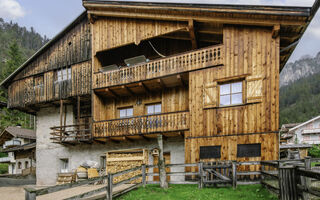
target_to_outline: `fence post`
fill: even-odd
[[[29,191],[29,189],[25,188],[25,200],[36,200],[36,193]]]
[[[203,163],[201,162],[198,163],[199,178],[198,188],[200,189],[203,188]]]
[[[232,161],[232,183],[233,189],[236,189],[237,187],[237,163],[236,161]]]
[[[279,182],[280,196],[280,200],[298,200],[297,192],[296,175],[296,171],[294,166],[279,166]]]
[[[146,165],[144,164],[142,164],[142,182],[144,188],[146,185]]]
[[[111,174],[108,174],[108,181],[107,185],[108,183],[107,188],[107,198],[108,200],[112,200],[112,196],[113,184],[113,174],[109,173]]]
[[[305,177],[301,176],[301,184],[304,188],[304,190],[308,190],[310,185],[311,185],[311,181],[310,178]],[[304,164],[305,166],[305,170],[311,170],[311,157],[307,156],[306,158],[305,156]],[[309,198],[309,194],[304,192],[303,193],[303,200],[308,200]]]

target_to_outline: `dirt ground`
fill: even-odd
[[[103,187],[107,186],[105,185],[92,185],[88,186],[81,186],[61,191],[52,193],[50,194],[44,195],[37,197],[37,200],[60,200],[74,196],[80,194]],[[35,187],[33,186],[15,186],[13,187],[0,187],[0,199],[7,200],[24,200],[25,196],[24,187]],[[131,185],[122,185],[122,186],[114,188],[114,192],[124,189],[130,186]],[[103,193],[100,193],[96,195],[100,195]]]

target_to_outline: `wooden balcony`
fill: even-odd
[[[125,137],[133,139],[138,139],[142,137],[148,137],[160,133],[166,133],[165,137],[166,136],[175,136],[178,134],[173,134],[174,132],[179,133],[185,131],[189,129],[189,111],[178,111],[180,112],[165,113],[150,115],[141,116],[129,118],[101,121],[93,123],[93,137],[97,138],[110,137]]]
[[[98,72],[93,75],[93,89],[100,89],[115,86],[122,86],[127,84],[156,79],[163,78],[167,78],[178,74],[192,71],[208,67],[215,66],[223,64],[223,45],[216,45],[184,53],[155,60],[147,63],[135,65],[130,67],[124,67],[119,70],[104,72]],[[165,79],[163,84],[167,84]]]
[[[79,125],[73,125],[61,126],[51,127],[52,132],[50,134],[53,136],[49,139],[51,139],[53,143],[68,144],[87,143],[91,143],[92,136],[91,133],[91,129],[89,124],[81,124]]]

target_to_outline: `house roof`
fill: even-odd
[[[31,149],[36,148],[36,142],[32,142],[32,143],[25,144],[20,146],[18,146],[11,148],[6,149],[1,152],[7,152],[22,151]]]
[[[303,126],[307,125],[307,124],[317,120],[320,119],[320,115],[316,117],[309,120],[294,127],[290,129],[289,128],[289,132],[291,132]]]
[[[283,145],[280,145],[280,149],[293,149],[306,148],[310,148],[313,146],[310,144],[287,144]]]
[[[17,137],[29,139],[36,139],[36,132],[33,130],[16,127],[10,126],[8,127],[1,133],[0,138],[6,133],[10,134],[14,137]]]
[[[62,37],[71,29],[75,26],[85,18],[87,17],[87,15],[86,11],[84,11],[74,20],[68,25],[59,33],[53,38],[49,41],[34,54],[26,61],[11,74],[4,80],[0,83],[0,86],[8,87],[10,81],[22,70],[29,64],[33,61],[40,55],[50,47],[57,41]]]

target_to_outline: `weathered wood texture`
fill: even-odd
[[[15,81],[9,86],[8,91],[9,98],[8,103],[9,107],[25,107],[31,105],[57,100],[61,98],[66,98],[78,95],[86,95],[91,93],[91,61],[87,61],[71,65],[71,71],[72,75],[70,80],[57,81],[56,77],[57,75],[55,71],[50,71],[38,76],[33,76],[19,80]]]
[[[85,17],[80,23],[75,26],[62,37],[57,41],[50,46],[46,51],[39,56],[31,63],[22,70],[14,79],[15,80],[42,73],[63,67],[86,61],[91,59],[91,35],[90,26],[87,18]]]
[[[15,77],[8,89],[8,103],[9,107],[14,108],[18,107],[23,108],[29,105],[51,101],[62,98],[79,95],[90,94],[91,90],[91,38],[90,27],[87,18],[85,18],[76,25],[68,32],[55,42],[29,64],[19,73]],[[72,75],[71,80],[57,82],[57,70],[62,69],[68,67],[72,67]]]
[[[94,56],[97,52],[133,43],[138,44],[143,40],[168,33],[174,31],[183,29],[187,27],[187,23],[180,22],[160,21],[152,20],[115,18],[109,17],[97,20],[93,25],[93,44],[94,48],[93,50]]]
[[[223,53],[223,45],[216,45],[193,51],[158,59],[144,64],[140,64],[130,67],[121,68],[120,70],[105,72],[95,73],[93,76],[94,83],[93,88],[100,88],[121,85],[144,80],[148,80],[163,77],[170,75],[196,70],[216,65],[222,65],[224,56]]]
[[[225,65],[220,67],[211,68],[189,73],[189,98],[190,120],[190,131],[186,136],[185,145],[186,155],[185,153],[186,162],[199,162],[199,146],[221,145],[221,160],[233,160],[244,161],[237,159],[237,144],[261,143],[261,160],[273,160],[278,158],[278,143],[277,134],[271,133],[278,131],[279,120],[279,38],[272,38],[272,29],[246,27],[226,26],[224,29],[224,59]],[[219,107],[219,89],[218,84],[230,81],[243,81],[243,105],[230,107]],[[208,93],[215,98],[206,100]],[[257,133],[253,135],[244,135],[242,134]],[[256,81],[256,84],[250,84],[251,81]],[[206,87],[211,88],[209,91]]]

